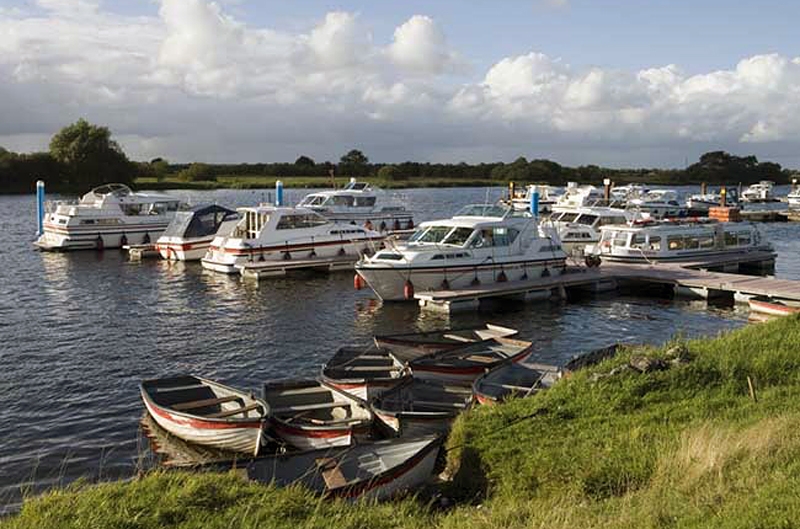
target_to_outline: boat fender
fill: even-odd
[[[409,219],[407,225],[407,229],[409,229],[409,230],[414,228],[414,224],[413,219]]]
[[[149,234],[149,233],[146,232],[143,238],[143,244],[149,244],[151,241]]]
[[[441,284],[441,289],[444,290],[450,290],[450,284],[447,278],[444,278]]]
[[[357,272],[354,276],[353,281],[354,289],[356,290],[360,290],[364,288],[364,280]]]
[[[521,281],[527,280],[529,276],[528,277],[527,270],[524,270],[522,275],[520,278]]]
[[[406,280],[404,284],[403,292],[404,296],[404,298],[408,300],[413,299],[414,295],[414,288],[413,284],[410,280]]]
[[[508,280],[506,275],[504,271],[502,270],[501,270],[496,279],[497,282],[505,282]]]
[[[261,262],[265,261],[265,257],[263,253],[263,251],[259,256],[259,261]]]
[[[480,280],[479,279],[476,274],[474,278],[471,282],[471,286],[477,286],[481,284]]]
[[[381,232],[385,231],[387,226],[386,225],[385,221],[382,221],[380,225],[379,226],[379,231]]]
[[[341,247],[338,252],[339,257],[340,256],[342,256],[346,255],[346,251],[345,251],[344,247]]]
[[[128,245],[128,241],[127,237],[125,233],[123,233],[120,240],[120,245],[121,247],[126,246]]]
[[[313,249],[309,252],[309,258],[315,258],[317,255],[315,249],[311,248]]]
[[[286,260],[291,260],[291,255],[289,251],[285,251],[284,253],[283,251],[283,259]]]
[[[104,248],[104,242],[101,235],[99,234],[98,233],[96,240],[96,248],[99,250],[103,250]]]
[[[542,277],[548,277],[551,275],[549,269],[545,267],[542,271],[541,276]]]
[[[399,219],[395,219],[393,228],[395,231],[399,231],[401,228],[401,227]]]
[[[373,227],[371,220],[367,219],[367,220],[364,225],[364,228],[367,230],[372,231]]]

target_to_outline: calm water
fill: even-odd
[[[353,291],[352,274],[312,275],[253,283],[204,271],[197,264],[167,263],[156,259],[134,264],[117,251],[51,254],[34,251],[35,214],[33,197],[0,196],[0,333],[0,392],[5,398],[0,414],[0,512],[17,507],[21,494],[82,477],[109,479],[131,475],[143,444],[137,423],[143,409],[137,390],[139,379],[189,371],[242,387],[257,388],[266,377],[313,376],[339,344],[367,342],[372,334],[482,324],[488,320],[520,329],[520,337],[534,341],[543,361],[563,361],[577,353],[618,341],[661,342],[678,333],[691,336],[712,333],[744,324],[748,315],[743,309],[708,309],[705,304],[626,297],[594,297],[572,303],[546,303],[521,306],[492,313],[471,313],[449,317],[420,313],[413,304],[381,305],[370,291]],[[409,189],[398,194],[416,213],[417,221],[449,215],[466,203],[498,198],[501,189]],[[800,224],[764,225],[779,254],[776,275],[800,279]],[[175,192],[196,202],[213,201],[228,205],[248,205],[268,198],[268,191]],[[306,192],[288,189],[287,200],[296,203]]]

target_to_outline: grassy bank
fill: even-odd
[[[0,528],[55,527],[369,527],[518,528],[631,527],[796,527],[800,518],[800,317],[791,317],[734,331],[720,336],[657,349],[637,348],[563,381],[545,393],[492,408],[478,408],[460,418],[448,442],[449,471],[455,476],[442,492],[456,503],[450,510],[439,510],[411,498],[387,504],[325,502],[299,489],[281,490],[245,482],[232,474],[155,473],[128,483],[75,486],[26,501],[21,514],[0,523]],[[641,363],[645,357],[654,371],[642,374],[628,365]],[[751,394],[748,376],[756,390]]]
[[[134,184],[137,189],[196,189],[200,190],[225,188],[238,189],[273,189],[277,180],[281,180],[286,188],[329,188],[331,184],[329,177],[309,177],[291,176],[285,177],[263,176],[220,176],[212,181],[206,181],[186,182],[173,177],[160,180],[153,178],[139,178],[135,180]],[[495,186],[505,187],[505,183],[490,179],[452,179],[418,178],[407,180],[385,180],[375,177],[364,179],[376,186],[386,189],[393,189],[431,187],[472,187]],[[336,184],[340,187],[347,181],[343,178],[336,178]]]

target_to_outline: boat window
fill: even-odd
[[[741,246],[749,246],[751,243],[751,236],[750,232],[739,232],[738,235],[738,244]]]
[[[574,232],[567,232],[564,236],[563,238],[566,239],[578,238],[581,234]]]
[[[565,212],[561,217],[559,220],[563,222],[573,222],[577,218],[579,214],[575,213],[573,213]]]
[[[725,245],[728,246],[734,246],[738,245],[738,238],[736,233],[730,232],[725,232]]]
[[[239,224],[234,232],[233,236],[236,238],[244,238],[253,239],[257,238],[259,233],[263,227],[269,220],[269,214],[265,213],[261,213],[254,211],[246,211],[244,218]]]
[[[459,252],[458,253],[436,254],[430,259],[435,260],[451,259],[468,257],[469,253]]]
[[[310,228],[327,224],[328,221],[316,214],[284,214],[279,220],[276,226],[276,230],[293,229],[303,229]]]
[[[95,220],[93,219],[84,219],[80,221],[80,224],[85,225],[95,224]]]
[[[582,232],[584,233],[581,233],[581,238],[587,239],[591,239],[591,234],[586,232]]]
[[[496,247],[508,246],[513,243],[520,231],[512,228],[496,227],[494,228],[487,228],[480,230],[473,240],[470,246],[475,248]]]
[[[142,210],[142,204],[124,204],[120,206],[122,207],[123,213],[127,216],[137,216],[141,214]]]
[[[667,237],[668,249],[671,251],[681,250],[684,249],[684,241],[682,236],[678,235],[673,235]]]
[[[661,249],[661,238],[658,236],[650,236],[648,240],[649,249],[652,251],[660,251]]]
[[[539,251],[540,253],[545,252],[554,252],[559,251],[562,249],[560,245],[556,244],[547,244],[549,245],[544,245],[540,247]]]
[[[646,237],[644,234],[636,233],[633,237],[631,244],[631,248],[637,248],[642,249],[646,248]]]
[[[419,237],[415,239],[416,242],[429,243],[438,243],[442,241],[452,228],[448,226],[431,226]]]
[[[452,232],[443,240],[443,244],[448,244],[456,246],[463,246],[467,241],[474,230],[470,228],[459,227],[452,230]]]
[[[615,235],[613,241],[613,245],[617,247],[624,247],[628,245],[629,233],[622,231],[618,231]]]
[[[689,237],[685,237],[684,242],[685,249],[697,249],[700,247],[699,238],[695,236],[687,236]]]
[[[472,217],[476,216],[483,217],[497,217],[501,218],[505,217],[508,212],[508,208],[498,204],[475,204],[466,206],[457,212],[455,216],[460,217],[468,216]]]
[[[714,246],[714,237],[712,236],[703,236],[699,238],[700,248],[713,248]]]
[[[403,256],[400,254],[389,252],[379,252],[375,257],[375,259],[385,260],[389,260],[394,261],[403,260]]]
[[[597,221],[598,217],[597,215],[585,214],[581,214],[576,220],[577,223],[590,226],[594,224]]]
[[[298,205],[303,206],[315,206],[322,205],[324,202],[326,197],[323,195],[309,195]]]
[[[354,207],[373,207],[376,202],[376,197],[354,197]]]
[[[332,196],[330,201],[332,205],[336,206],[353,207],[354,198],[353,196],[343,195]]]
[[[65,224],[67,223],[67,219],[61,218],[58,221],[59,224]]]

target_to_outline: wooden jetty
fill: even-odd
[[[417,292],[415,297],[422,309],[443,312],[453,312],[478,309],[483,300],[500,299],[523,301],[565,298],[568,290],[580,290],[594,292],[616,290],[621,283],[651,283],[671,285],[677,294],[703,298],[711,298],[723,296],[750,296],[759,295],[800,301],[800,281],[731,273],[740,269],[769,270],[774,266],[775,254],[768,252],[749,252],[733,256],[722,256],[702,261],[651,264],[605,263],[596,268],[574,267],[568,268],[564,274],[524,281],[506,282],[480,285],[466,289]]]
[[[333,257],[298,260],[293,259],[277,261],[256,261],[245,263],[239,267],[242,277],[250,279],[259,279],[273,277],[280,277],[285,276],[288,272],[306,270],[329,272],[344,270],[353,270],[358,256],[346,255]]]

